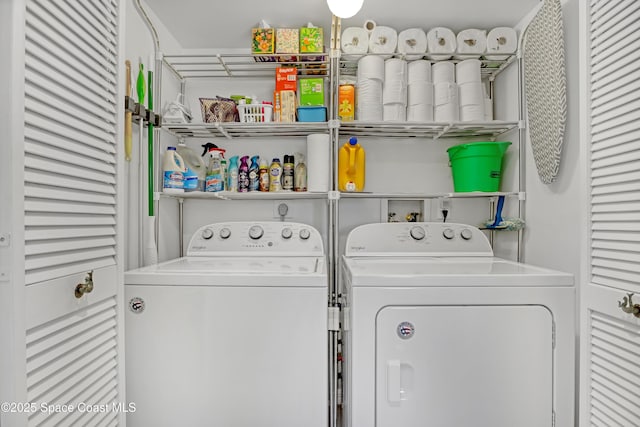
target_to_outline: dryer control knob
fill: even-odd
[[[291,229],[287,227],[282,229],[281,234],[282,238],[286,239],[290,239],[292,237],[293,233]]]
[[[311,235],[310,231],[308,229],[304,228],[300,230],[299,235],[300,239],[305,240],[309,239]]]
[[[250,238],[254,240],[260,239],[263,236],[264,232],[263,228],[257,225],[255,225],[250,228],[248,233]]]
[[[231,232],[230,229],[225,227],[220,230],[220,237],[223,239],[227,239],[231,236]]]
[[[450,240],[454,238],[455,237],[455,233],[454,232],[451,228],[448,228],[443,231],[443,237],[448,240]]]
[[[425,238],[426,234],[425,230],[421,227],[412,227],[410,231],[410,236],[415,240],[422,240]]]
[[[466,240],[470,240],[472,237],[472,233],[470,229],[466,229],[461,230],[460,234],[463,239]]]
[[[207,228],[202,231],[201,235],[203,239],[208,240],[212,238],[214,234],[212,230],[209,228]]]

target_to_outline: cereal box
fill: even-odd
[[[293,67],[276,67],[276,80],[275,91],[282,91],[287,90],[296,91],[297,89],[297,68]]]

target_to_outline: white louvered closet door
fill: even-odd
[[[24,206],[26,313],[26,380],[27,400],[38,405],[73,405],[73,411],[37,411],[28,416],[28,426],[108,426],[121,424],[123,413],[111,404],[124,402],[120,347],[122,342],[120,295],[122,286],[118,252],[119,215],[117,143],[122,140],[119,123],[123,113],[118,89],[120,8],[118,0],[27,0],[25,17]],[[93,291],[76,298],[73,290],[92,273]]]
[[[640,2],[636,0],[589,0],[582,18],[586,20],[587,54],[585,61],[588,70],[586,83],[589,96],[589,107],[585,119],[590,123],[590,197],[591,203],[589,251],[590,270],[582,293],[582,338],[581,426],[624,427],[640,426],[640,318],[622,310],[617,302],[633,292],[633,304],[640,304]]]

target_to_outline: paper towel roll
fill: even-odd
[[[484,87],[483,83],[479,82],[470,82],[458,84],[459,90],[459,102],[461,106],[470,105],[484,105]]]
[[[383,120],[386,121],[402,121],[402,122],[406,121],[406,113],[407,109],[405,104],[396,103],[387,104],[383,105]]]
[[[409,105],[407,108],[407,121],[414,122],[429,122],[433,121],[434,113],[434,106],[431,104],[420,104],[416,105]]]
[[[466,59],[456,64],[455,69],[455,79],[456,83],[460,84],[474,82],[481,82],[481,61],[477,59]]]
[[[485,53],[487,44],[487,38],[486,31],[477,29],[467,29],[458,33],[456,38],[457,46],[456,50],[457,54],[455,57],[459,59],[474,58],[478,58]]]
[[[383,104],[393,104],[398,103],[406,106],[407,98],[407,63],[405,60],[397,58],[390,58],[385,61],[385,77],[383,85]]]
[[[454,83],[455,81],[455,68],[454,63],[450,62],[437,62],[432,65],[432,76],[434,84],[441,83],[447,83],[445,82]]]
[[[345,58],[348,59],[357,59],[364,55],[366,55],[368,51],[369,38],[369,34],[366,29],[358,27],[349,27],[344,30],[341,37],[341,48]]]
[[[307,170],[307,187],[309,192],[327,192],[329,189],[329,184],[330,144],[330,138],[328,134],[309,134],[307,137],[307,154],[306,158]]]
[[[427,40],[428,46],[427,50],[429,58],[435,60],[445,60],[451,58],[454,53],[455,53],[457,44],[455,33],[451,29],[443,27],[434,27],[427,34]]]
[[[396,50],[398,38],[397,32],[395,29],[385,26],[376,26],[369,36],[369,53],[382,54],[384,58],[390,58]]]
[[[432,82],[432,66],[430,61],[424,60],[416,60],[408,63],[407,70],[407,80],[408,84],[416,82]]]
[[[364,29],[367,30],[368,33],[370,33],[375,29],[377,25],[375,21],[371,20],[366,20],[363,26]]]
[[[410,61],[421,59],[426,54],[427,48],[427,40],[426,33],[421,28],[411,28],[401,31],[398,35],[397,49],[399,53],[404,54],[406,59]]]
[[[485,121],[484,104],[478,105],[468,105],[460,106],[459,120],[464,122],[468,122],[473,121],[473,122],[480,121]]]
[[[516,52],[518,45],[518,41],[516,32],[513,28],[507,27],[497,27],[488,32],[487,39],[487,44],[485,58],[491,60],[501,60],[506,59],[506,55],[497,55],[500,54],[512,54]]]
[[[383,96],[383,84],[381,80],[373,79],[359,79],[356,88],[356,114],[355,119],[361,121],[381,121],[383,117],[383,110],[382,106]]]
[[[385,76],[385,65],[384,60],[381,56],[373,55],[366,55],[361,58],[358,62],[357,77],[358,80],[365,79],[376,79],[382,82]]]
[[[434,105],[434,88],[432,83],[428,82],[415,82],[408,85],[407,94],[407,105],[425,105],[423,104]]]
[[[459,108],[458,89],[456,83],[445,82],[434,84],[434,120],[438,122],[453,122],[459,120]]]

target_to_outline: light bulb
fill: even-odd
[[[350,18],[356,14],[362,7],[364,0],[327,0],[328,7],[333,14],[338,17],[343,19]]]

